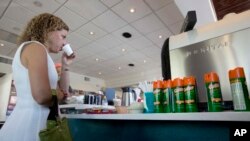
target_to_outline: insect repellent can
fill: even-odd
[[[172,89],[172,81],[170,80],[165,80],[167,81],[163,81],[163,111],[164,113],[168,113],[172,112],[172,94],[173,96]]]
[[[223,100],[222,97],[220,83],[219,84],[219,79],[218,75],[214,72],[209,72],[211,73],[207,73],[204,75],[204,79],[206,87],[207,94],[208,106],[208,111],[211,112],[218,112],[223,110],[222,105]]]
[[[154,102],[154,112],[157,113],[162,113],[163,111],[163,100],[162,85],[162,81],[160,80],[156,81],[154,81],[153,84]]]
[[[190,77],[184,77],[183,81],[184,83],[184,88],[185,110],[187,112],[196,112],[198,111],[197,104],[197,98],[196,85],[196,81],[194,77],[192,76],[188,76]]]
[[[229,70],[229,76],[230,84],[232,95],[233,103],[235,112],[236,111],[250,111],[250,103],[248,91],[246,81],[244,70],[242,67],[238,67],[232,70]]]
[[[178,78],[177,78],[173,80],[173,87],[174,103],[174,112],[185,112],[184,96],[183,81],[182,79]]]

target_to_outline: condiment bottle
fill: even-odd
[[[173,85],[174,101],[174,109],[175,111],[173,112],[185,112],[184,96],[183,81],[182,79],[178,78],[177,78],[173,80]]]
[[[223,103],[222,97],[220,85],[219,79],[218,75],[214,72],[209,72],[211,73],[206,73],[204,76],[205,83],[207,92],[208,106],[208,111],[211,112],[217,112],[222,111],[223,107],[222,109],[222,101]]]
[[[197,100],[196,83],[195,78],[192,76],[188,76],[190,77],[186,77],[183,79],[184,83],[184,93],[185,99],[184,97],[185,101],[185,111],[188,112],[196,112],[198,111],[197,104]]]
[[[162,103],[163,98],[161,97],[163,97],[162,88],[162,81],[158,80],[159,81],[154,81],[153,84],[154,102],[154,112],[157,113],[162,113],[163,111],[163,103],[162,105],[163,101]]]
[[[229,77],[231,89],[233,102],[235,112],[236,111],[250,111],[250,103],[248,91],[247,87],[246,82],[244,71],[245,70],[241,67],[238,67],[232,70],[229,70]]]
[[[163,111],[164,113],[168,113],[172,112],[172,99],[173,95],[172,90],[172,81],[170,80],[165,80],[167,81],[163,81]]]

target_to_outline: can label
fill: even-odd
[[[208,104],[208,111],[213,112],[223,111],[222,110],[222,96],[220,86],[221,85],[217,82],[209,82],[211,83],[206,83],[207,92]]]
[[[184,91],[183,87],[177,87],[179,86],[175,87],[173,90],[174,92],[174,96],[175,104],[174,102],[175,108],[174,106],[175,112],[185,112],[184,96]]]
[[[186,113],[187,112],[194,112],[198,111],[197,106],[196,95],[195,86],[191,85],[188,85],[184,87],[185,101],[186,106],[185,104]]]
[[[155,113],[162,113],[163,112],[162,103],[162,98],[163,100],[162,95],[162,90],[160,88],[156,88],[156,90],[155,88],[153,92],[154,94],[154,109]]]
[[[163,90],[163,112],[166,113],[172,112],[171,108],[172,106],[171,107],[172,102],[171,101],[172,89],[171,88],[167,88]]]
[[[231,78],[230,83],[232,94],[233,102],[234,106],[234,110],[245,111],[249,111],[250,109],[250,104],[249,100],[247,87],[245,78],[235,78],[237,79],[232,79]]]

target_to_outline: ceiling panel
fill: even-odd
[[[169,28],[173,33],[175,35],[180,33],[182,25],[183,25],[184,21],[185,20],[180,20],[182,21],[178,21],[178,22],[173,24],[169,26]]]
[[[98,26],[104,29],[106,30],[104,31],[111,32],[121,27],[122,27],[127,24],[127,23],[111,11],[109,11],[111,10],[107,11],[101,15],[95,18],[92,22],[96,24]]]
[[[178,8],[174,2],[170,3],[172,4],[169,4],[157,11],[156,12],[157,14],[163,22],[167,25],[171,25],[179,21],[184,19],[184,18],[181,13],[178,9]]]
[[[101,45],[101,48],[108,49],[113,48],[111,47],[115,47],[123,43],[121,42],[123,41],[121,41],[117,38],[114,36],[110,34],[109,34],[95,41]]]
[[[88,22],[88,23],[81,26],[76,32],[77,32],[82,35],[88,38],[89,39],[94,40],[99,38],[102,37],[108,33],[91,22]],[[90,32],[93,32],[93,34],[90,34]]]
[[[162,47],[163,44],[165,40],[166,39],[172,35],[172,33],[166,28],[164,27],[154,32],[150,33],[146,35],[148,39],[149,39],[155,43],[158,47]]]
[[[0,19],[1,17],[4,13],[4,12],[8,7],[12,0],[1,0],[0,3]]]
[[[0,28],[5,30],[11,33],[13,33],[19,35],[20,35],[22,31],[25,27],[25,25],[17,22],[14,20],[4,17],[3,16],[0,20]]]
[[[86,38],[86,37],[83,36],[78,34],[79,33],[73,32],[71,33],[67,36],[67,39],[69,43],[70,43],[72,48],[74,49],[72,50],[77,50],[77,49],[86,45],[91,42],[91,40]]]
[[[78,14],[87,19],[90,20],[101,14],[108,9],[107,8],[107,7],[98,0],[68,0],[65,5],[67,7]]]
[[[26,24],[27,22],[28,21],[36,15],[36,13],[34,13],[22,6],[14,2],[12,2],[9,7],[6,11],[4,15],[4,16],[9,18],[9,19],[13,20],[22,24]]]
[[[87,45],[82,48],[80,48],[86,50],[90,52],[94,55],[104,51],[107,49],[103,48],[103,45],[96,42],[93,42]]]
[[[126,20],[128,23],[132,22],[149,14],[152,12],[150,8],[142,1],[144,0],[123,0],[123,1],[112,8],[112,10],[116,12],[119,16]],[[136,9],[134,13],[130,13],[130,11],[128,11],[132,8]]]
[[[70,30],[74,30],[73,31],[80,27],[81,25],[86,23],[87,21],[87,20],[77,14],[73,12],[67,8],[63,7],[62,6],[59,10],[58,9],[56,13],[55,11],[55,15],[56,15],[63,19],[66,24],[70,27]]]
[[[164,25],[154,14],[153,14],[151,14],[143,18],[132,23],[133,26],[142,33],[145,34],[156,31],[157,30],[165,26]]]
[[[129,45],[136,49],[136,50],[140,50],[146,48],[148,46],[149,46],[153,45],[152,41],[143,36],[141,37],[128,42],[128,46]]]
[[[107,6],[110,7],[112,7],[122,1],[123,0],[99,0]]]
[[[145,0],[146,3],[154,10],[158,10],[168,4],[174,1],[175,0]]]
[[[17,45],[12,43],[7,42],[3,40],[0,40],[0,54],[3,55],[9,54],[13,51],[11,50],[17,49]]]
[[[54,0],[17,0],[16,2],[23,6],[24,7],[26,8],[24,9],[29,9],[31,11],[38,13],[53,13],[62,5]]]
[[[112,52],[113,51],[119,52],[122,56],[123,55],[130,52],[137,52],[135,51],[137,50],[130,45],[125,43],[123,44],[122,44],[114,48],[112,48]]]

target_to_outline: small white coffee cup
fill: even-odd
[[[113,99],[114,105],[115,106],[121,106],[121,99]]]
[[[62,47],[63,50],[67,55],[68,56],[72,55],[73,51],[71,47],[70,48],[70,44],[65,44],[67,45],[64,45],[63,49]]]

